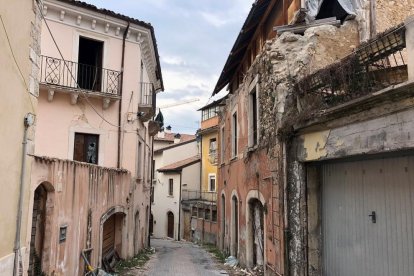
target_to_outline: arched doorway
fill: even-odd
[[[134,254],[138,254],[140,249],[139,246],[139,234],[140,224],[139,215],[139,211],[136,211],[134,221]]]
[[[171,238],[174,238],[174,215],[170,210],[167,214],[167,236]]]
[[[32,218],[31,239],[30,244],[29,265],[28,274],[30,276],[41,275],[42,271],[42,263],[44,255],[43,250],[45,237],[46,215],[46,205],[48,193],[44,185],[42,184],[36,188],[34,195],[33,209]]]
[[[250,256],[251,266],[263,266],[264,262],[264,217],[263,206],[261,202],[255,198],[249,199],[248,209],[249,207],[249,218],[248,222],[249,234],[248,241],[249,239],[247,251]]]
[[[102,260],[103,266],[106,271],[111,271],[112,269],[120,259],[122,256],[122,234],[125,215],[124,213],[115,213],[108,217],[103,224],[102,249]]]
[[[232,217],[231,244],[231,255],[237,257],[238,255],[238,235],[239,237],[238,230],[239,218],[238,216],[239,212],[238,205],[238,201],[237,197],[233,194],[232,201]]]
[[[224,194],[222,194],[221,199],[221,225],[220,229],[221,233],[221,248],[224,252],[225,248],[225,212],[226,214],[225,207],[225,198]]]

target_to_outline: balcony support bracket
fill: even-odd
[[[107,97],[103,99],[103,108],[104,110],[109,108],[111,102],[111,98],[107,98]]]
[[[48,90],[48,101],[51,102],[53,101],[55,91],[53,90]]]
[[[72,105],[76,105],[78,100],[79,94],[80,93],[76,93],[74,92],[72,93],[71,94],[71,103]]]

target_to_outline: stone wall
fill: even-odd
[[[414,13],[414,0],[376,0],[377,9],[376,10],[377,33],[382,32],[390,28],[403,22],[406,18]]]

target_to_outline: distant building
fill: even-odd
[[[39,269],[48,275],[84,275],[86,265],[80,254],[85,255],[93,267],[98,266],[110,270],[119,258],[130,258],[148,245],[148,228],[149,216],[152,149],[152,138],[159,130],[158,124],[151,119],[155,113],[156,93],[164,91],[154,30],[150,24],[78,1],[46,0],[41,7],[44,16],[40,60],[40,88],[35,149],[30,181],[29,218],[27,225],[27,245],[28,249],[25,259],[31,276]]]
[[[184,217],[181,207],[181,198],[188,190],[193,191],[199,191],[200,187],[200,163],[199,144],[196,139],[195,135],[171,133],[170,128],[167,127],[165,132],[160,132],[154,138],[154,174],[152,186],[153,188],[152,217],[152,221],[153,236],[157,238],[171,238],[177,240],[185,238]]]

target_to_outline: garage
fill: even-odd
[[[413,155],[401,157],[379,158],[370,160],[328,163],[323,165],[321,170],[322,186],[322,265],[324,275],[345,275],[386,276],[390,275],[399,276],[414,275],[414,159]]]

